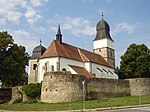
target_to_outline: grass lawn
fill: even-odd
[[[0,104],[0,110],[7,110],[22,111],[20,110],[25,111],[38,111],[42,110],[43,111],[54,110],[52,111],[57,110],[69,110],[71,108],[73,110],[83,109],[84,103],[82,102],[74,102],[70,103],[59,103],[55,104],[41,103],[17,103],[10,105],[6,103],[4,104]],[[85,108],[88,109],[98,108],[111,107],[124,106],[139,105],[139,97],[137,96],[126,96],[124,97],[119,97],[109,98],[105,98],[94,100],[90,100],[85,102]],[[145,96],[141,96],[141,103],[144,104],[150,104],[150,95],[143,95]]]

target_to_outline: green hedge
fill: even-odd
[[[25,93],[28,97],[33,99],[40,98],[41,92],[41,84],[39,83],[32,83],[25,85],[22,87],[22,91],[26,92]]]

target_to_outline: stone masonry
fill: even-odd
[[[74,75],[70,73],[56,72],[50,72],[45,74],[44,79],[42,83],[41,96],[41,100],[42,102],[53,103],[66,102],[79,101],[83,100],[83,90],[83,86],[82,81],[85,80],[85,84],[84,88],[86,91],[84,92],[85,94],[85,98],[88,99],[94,99],[106,97],[123,96],[129,96],[130,94],[130,85],[128,80],[107,79],[97,78],[88,78],[82,77],[79,75]]]
[[[83,99],[83,93],[84,93],[85,99],[96,99],[106,97],[128,96],[134,96],[150,94],[150,78],[145,78],[129,79],[125,80],[97,78],[86,78],[82,76],[76,74],[72,74],[69,72],[50,72],[45,74],[44,79],[42,83],[41,94],[41,102],[54,103],[65,102],[82,101]],[[21,98],[23,102],[28,102],[24,100],[27,99],[23,96],[27,96],[23,93],[22,94],[20,87],[15,87],[13,88],[12,89],[12,99],[10,103],[16,102],[15,101],[16,99],[20,99]],[[85,82],[84,88],[83,85],[82,81],[86,81]],[[83,89],[84,90],[86,91],[83,92]]]
[[[150,78],[137,78],[135,79],[129,79],[130,85],[130,90],[131,96],[135,96],[142,95],[150,94]]]
[[[77,75],[72,75],[67,73],[59,72],[48,72],[50,73],[46,73],[42,83],[41,96],[41,101],[44,102],[50,103],[67,102],[78,101],[82,99],[82,81],[84,78],[85,77],[81,77]]]

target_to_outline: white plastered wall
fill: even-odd
[[[93,63],[89,62],[85,62],[84,64],[84,68],[85,67],[87,71],[92,72],[91,65]]]
[[[51,64],[52,65],[54,66],[54,71],[58,70],[57,69],[57,63],[59,60],[59,58],[57,57],[50,57],[52,58],[48,58],[40,59],[38,63],[38,80],[40,83],[43,79],[45,71],[44,69],[45,65],[45,63],[48,63],[47,71],[49,72]]]
[[[84,67],[84,63],[80,61],[70,59],[66,58],[62,58],[61,56],[60,61],[60,70],[61,72],[64,67],[66,70],[67,71],[71,71],[71,73],[75,72],[71,70],[73,69],[69,69],[71,68],[67,65],[72,65],[82,67]]]
[[[96,77],[98,78],[109,78],[109,79],[118,79],[118,75],[114,73],[114,69],[106,66],[100,65],[99,64],[93,63],[91,65],[92,66],[92,73],[95,74]],[[97,69],[98,67],[100,70]],[[102,70],[100,71],[100,70]],[[105,71],[105,70],[107,70]],[[102,71],[102,72],[101,72]],[[106,72],[107,71],[107,72]]]
[[[108,39],[103,39],[99,40],[93,41],[93,49],[104,48],[104,47],[108,47],[112,49],[114,49],[114,42]]]
[[[64,67],[66,70],[67,71],[71,71],[72,74],[76,74],[76,72],[67,65],[72,65],[77,66],[84,67],[84,66],[83,62],[78,61],[66,58],[58,57],[50,57],[52,58],[48,58],[40,59],[38,63],[38,80],[40,83],[43,79],[45,71],[43,68],[45,66],[45,62],[46,64],[47,62],[49,67],[47,67],[47,71],[50,72],[50,69],[49,69],[52,64],[54,67],[54,71],[57,71],[57,63],[60,63],[60,70],[61,72]]]
[[[54,71],[57,71],[57,63],[60,63],[60,70],[61,72],[64,67],[67,70],[65,71],[69,71],[73,74],[78,74],[70,67],[68,66],[71,65],[82,67],[84,67],[88,70],[87,71],[91,72],[96,75],[97,78],[103,78],[118,79],[118,76],[114,73],[114,69],[101,65],[94,63],[88,62],[84,63],[79,61],[66,58],[58,57],[51,57],[53,58],[48,58],[40,59],[38,63],[38,80],[40,83],[43,79],[45,71],[43,68],[45,66],[45,62],[46,64],[47,62],[49,67],[48,68],[52,65],[54,66]],[[110,72],[106,73],[105,71],[103,71],[103,69],[111,71],[114,74],[108,73]],[[101,69],[103,72],[100,72],[97,68]],[[47,69],[48,70],[49,72],[49,69]]]

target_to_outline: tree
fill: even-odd
[[[25,70],[25,68],[28,63],[29,56],[27,52],[26,51],[24,46],[19,46],[13,42],[12,36],[10,35],[6,32],[0,32],[0,80],[1,80],[3,85],[7,87],[13,87],[11,86],[21,85],[27,82],[27,74]]]
[[[127,50],[121,58],[120,73],[123,78],[135,78],[150,77],[150,50],[146,45],[142,44],[141,45],[131,44],[127,49]]]
[[[124,79],[125,78],[123,74],[120,73],[120,68],[117,66],[115,69],[115,73],[117,74],[119,79]]]

